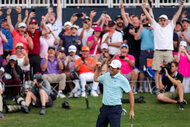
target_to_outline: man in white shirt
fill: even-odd
[[[173,17],[171,21],[169,21],[167,16],[165,15],[161,15],[159,18],[160,22],[158,23],[154,20],[147,11],[146,8],[146,4],[145,1],[142,5],[142,8],[146,16],[149,20],[154,30],[154,48],[155,52],[154,53],[153,64],[152,69],[156,71],[155,76],[155,81],[157,90],[154,92],[158,94],[159,92],[158,78],[160,70],[161,70],[160,65],[161,67],[163,63],[166,64],[172,61],[173,60],[173,56],[172,51],[174,49],[173,46],[173,33],[175,26],[176,23],[180,15],[183,8],[183,5],[179,3],[180,6],[178,10],[174,16]]]
[[[54,13],[52,8],[50,8],[49,7],[48,12],[46,16],[48,24],[47,25],[59,40],[60,40],[59,37],[60,36],[58,36],[62,29],[62,9],[60,0],[57,0],[57,20],[56,18],[56,14]],[[51,36],[53,37],[52,34]]]
[[[121,32],[119,32],[115,30],[116,28],[115,22],[114,21],[110,21],[108,22],[109,32],[103,35],[102,41],[103,43],[107,43],[107,44],[109,48],[109,53],[112,58],[115,54],[120,52],[120,47],[123,42],[123,38]]]
[[[91,22],[89,17],[87,16],[86,16],[83,21],[82,24],[83,22],[83,28],[80,28],[78,31],[78,35],[82,40],[82,42],[83,46],[87,46],[87,38],[92,35],[94,31],[91,27]]]

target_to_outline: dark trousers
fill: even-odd
[[[37,72],[41,72],[40,64],[41,60],[39,54],[29,54],[30,66],[30,67],[33,72],[33,74],[36,74]]]
[[[109,106],[103,105],[100,109],[100,113],[98,117],[97,124],[96,122],[96,127],[107,127],[110,122],[110,127],[120,127],[120,121],[121,117],[122,109],[121,105],[113,106]]]
[[[129,54],[134,56],[135,60],[135,65],[138,69],[139,67],[139,63],[140,51],[130,50],[129,49]]]

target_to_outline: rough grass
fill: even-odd
[[[95,127],[97,118],[99,113],[99,109],[101,105],[102,94],[97,98],[89,97],[90,109],[87,111],[84,98],[74,99],[57,99],[54,103],[53,107],[47,109],[47,113],[43,116],[39,116],[40,108],[32,108],[29,114],[25,114],[21,112],[8,114],[4,114],[6,118],[0,119],[0,127]],[[178,110],[177,105],[173,104],[165,104],[161,103],[156,100],[156,95],[152,95],[147,93],[145,94],[139,94],[134,96],[144,95],[146,103],[144,104],[135,104],[135,118],[133,121],[133,126],[136,127],[190,127],[190,104],[185,105],[185,110],[183,111]],[[130,122],[128,114],[126,116],[122,115],[121,122],[121,127],[131,127]],[[61,104],[64,100],[68,101],[72,108],[71,110],[61,108]],[[185,99],[190,103],[190,94],[185,94]],[[123,104],[123,108],[129,111],[129,104]],[[126,93],[123,97],[127,97]]]

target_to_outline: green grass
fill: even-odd
[[[47,109],[47,113],[43,116],[39,116],[40,108],[32,108],[29,114],[25,114],[21,112],[8,114],[4,114],[6,118],[0,119],[0,127],[57,127],[95,127],[97,118],[99,113],[99,109],[102,105],[101,103],[102,95],[97,98],[89,97],[90,109],[87,111],[84,98],[74,99],[57,99],[54,103],[53,107]],[[184,111],[179,111],[176,104],[165,104],[161,103],[156,100],[156,95],[146,94],[139,94],[134,96],[144,95],[146,103],[142,104],[135,104],[135,118],[133,122],[135,127],[190,127],[190,104],[186,105]],[[130,122],[128,114],[126,116],[122,115],[121,120],[121,127],[130,127]],[[68,101],[72,108],[71,110],[68,110],[61,108],[61,104],[64,100]],[[190,94],[185,94],[185,99],[190,103]],[[129,112],[129,104],[123,104],[123,108],[127,109]],[[127,97],[126,93],[123,97]]]

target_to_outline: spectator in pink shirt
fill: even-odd
[[[187,43],[185,41],[181,41],[180,44],[178,52],[179,53],[175,52],[173,53],[174,55],[175,60],[177,61],[179,65],[178,67],[179,73],[183,75],[184,77],[183,81],[184,89],[184,93],[190,93],[190,70],[189,72],[190,68],[190,53],[188,53],[187,48]]]
[[[90,55],[94,55],[93,56],[97,54],[101,51],[101,46],[100,48],[102,41],[102,40],[100,36],[101,35],[101,31],[102,31],[100,26],[98,26],[94,28],[94,34],[92,36],[88,37],[87,42],[87,44],[90,49]]]
[[[128,55],[129,49],[129,48],[127,44],[122,44],[120,48],[120,53],[116,54],[112,59],[112,60],[115,59],[116,59],[120,61],[122,65],[120,69],[121,69],[121,75],[122,73],[124,77],[126,77],[130,82],[131,80],[131,89],[133,90],[135,85],[138,78],[138,73],[140,72],[136,69],[133,69],[133,68],[135,65],[135,60],[134,56],[133,56],[129,54]]]

